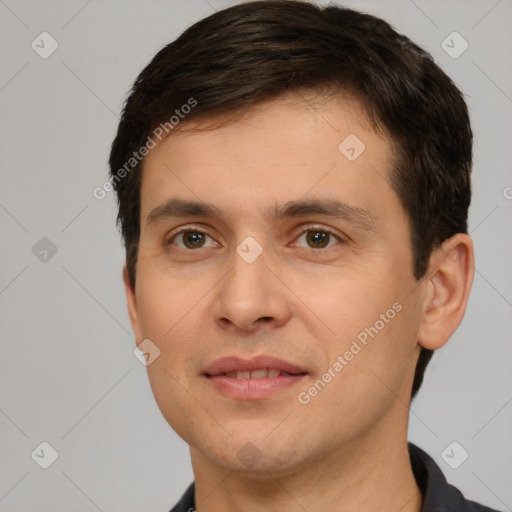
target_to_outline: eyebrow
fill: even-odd
[[[275,204],[267,210],[266,215],[270,221],[275,222],[285,219],[311,215],[319,215],[354,224],[365,230],[372,230],[375,225],[374,219],[370,211],[364,208],[354,206],[334,198],[315,198],[304,200],[290,201],[279,204]],[[216,217],[222,219],[224,216],[222,211],[212,204],[199,201],[194,201],[177,198],[170,198],[164,203],[153,209],[149,214],[146,221],[146,227],[167,219],[186,217]]]

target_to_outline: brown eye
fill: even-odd
[[[323,248],[329,243],[330,239],[330,234],[326,232],[318,231],[308,231],[307,234],[306,239],[309,245],[313,248]]]
[[[204,244],[205,236],[203,233],[192,231],[183,233],[183,238],[182,238],[184,245],[188,248],[192,248],[202,247]]]
[[[310,228],[299,236],[298,240],[305,238],[306,248],[317,249],[321,249],[328,248],[335,245],[336,241],[342,242],[341,238],[329,231],[324,229]],[[305,245],[299,244],[303,247]]]
[[[175,245],[179,248],[184,249],[192,249],[190,250],[199,249],[205,247],[206,240],[210,239],[213,241],[209,235],[200,231],[194,230],[183,230],[177,233],[170,239],[169,244],[171,245]]]

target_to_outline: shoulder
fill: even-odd
[[[500,512],[496,510],[470,500],[466,499],[462,493],[455,487],[447,482],[446,478],[437,464],[427,453],[415,445],[409,442],[408,445],[412,469],[418,485],[422,492],[423,496],[423,506],[421,512]]]
[[[194,482],[192,482],[182,496],[178,503],[172,508],[170,512],[195,512],[195,486]]]

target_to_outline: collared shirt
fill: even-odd
[[[414,444],[409,442],[408,444],[409,452],[413,473],[423,496],[423,504],[420,512],[499,512],[495,510],[464,498],[463,494],[455,487],[448,483],[441,470],[434,460],[425,452]],[[195,512],[195,507],[194,482],[188,488],[179,501],[170,512]]]

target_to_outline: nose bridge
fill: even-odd
[[[270,262],[270,251],[266,249],[252,237],[246,237],[233,252],[230,263],[231,269],[219,285],[219,289],[214,310],[216,321],[224,325],[233,324],[241,329],[250,330],[260,320],[264,319],[267,324],[271,320],[275,325],[280,325],[285,322],[289,314],[284,289],[267,266]]]

